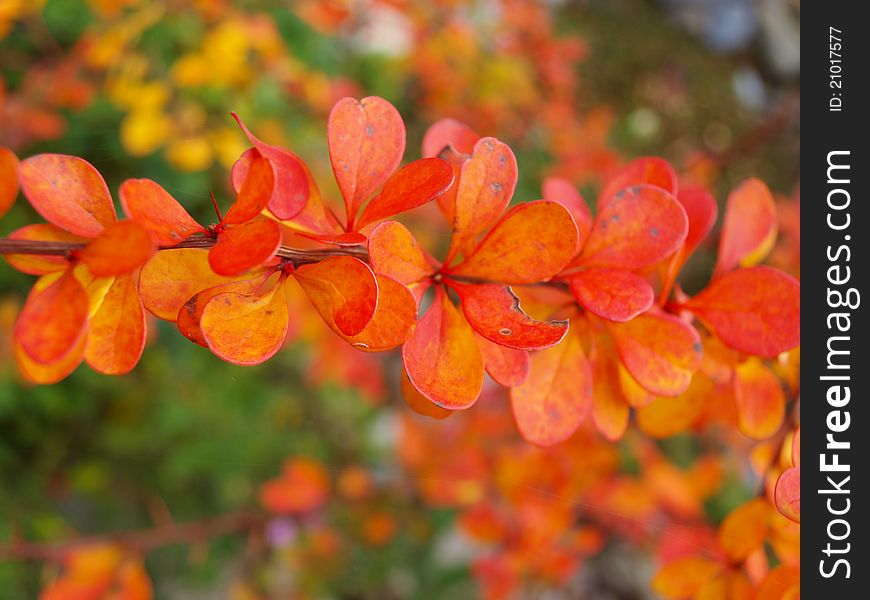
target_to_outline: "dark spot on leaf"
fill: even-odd
[[[504,328],[500,329],[499,334],[503,336],[508,336],[512,335],[512,331],[508,328]]]
[[[699,342],[695,342],[693,345],[693,349],[697,352],[702,352],[702,344]]]
[[[494,148],[494,144],[493,140],[489,139],[484,140],[484,145],[486,149],[492,151]]]
[[[374,128],[373,124],[367,124],[365,130],[366,135],[369,137],[373,137],[375,132],[375,128]]]
[[[501,183],[497,182],[493,182],[492,184],[491,182],[491,188],[493,192],[497,193],[501,191],[503,187]]]
[[[502,164],[506,164],[507,160],[506,161],[506,157],[504,154],[500,154],[502,155],[499,155],[499,163]]]
[[[659,234],[659,230],[657,227],[653,226],[649,228],[649,235],[654,238],[657,238]]]
[[[614,214],[610,217],[610,221],[616,222],[620,221],[621,217],[619,214]]]

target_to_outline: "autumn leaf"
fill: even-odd
[[[615,342],[622,363],[639,384],[653,394],[664,396],[677,396],[687,389],[701,362],[701,344],[699,335],[695,329],[677,317],[668,314],[644,313],[625,323],[608,323],[609,330]]]
[[[418,310],[416,298],[406,286],[385,275],[376,274],[377,288],[377,306],[371,320],[360,333],[353,336],[343,336],[354,348],[369,352],[381,352],[401,345],[409,338],[416,324]]]
[[[302,265],[294,273],[296,279],[326,323],[336,332],[345,336],[355,336],[363,332],[374,316],[378,302],[378,285],[374,274],[368,266],[358,259],[348,256],[335,256],[317,263]]]
[[[706,558],[694,556],[688,556],[671,562],[660,569],[653,579],[651,586],[653,591],[669,600],[687,600],[693,597],[706,582],[715,577],[721,568],[715,561]]]
[[[691,311],[721,339],[729,346],[746,353],[764,357],[773,357],[800,344],[800,283],[790,275],[766,266],[756,266],[729,272],[715,279],[701,292],[687,301],[684,306]]]
[[[146,327],[145,314],[134,277],[127,275],[116,278],[105,295],[98,311],[89,319],[87,341],[85,352],[85,361],[97,372],[113,375],[121,375],[130,372],[138,362],[144,349],[146,338]]]
[[[175,245],[196,233],[204,233],[205,229],[191,217],[175,198],[156,182],[148,179],[128,179],[121,184],[119,191],[120,202],[126,215],[132,220],[140,224],[148,230],[157,245],[171,246]]]
[[[654,186],[666,191],[672,196],[676,196],[678,192],[677,176],[670,164],[662,158],[654,157],[637,158],[627,164],[623,169],[608,181],[599,194],[598,203],[599,213],[608,202],[622,190],[626,188],[642,185]]]
[[[369,258],[374,272],[385,274],[402,283],[407,284],[415,283],[431,275],[434,271],[415,238],[405,226],[395,221],[387,221],[377,226],[370,235],[368,244]]]
[[[352,98],[345,98],[336,103],[329,116],[328,127],[329,153],[337,183],[345,202],[348,219],[348,229],[353,230],[356,216],[363,203],[383,185],[400,163],[405,150],[405,128],[401,117],[396,109],[384,99],[372,96],[364,98],[360,101]]]
[[[101,234],[78,253],[81,260],[96,277],[108,277],[127,274],[142,266],[149,260],[156,250],[151,234],[141,225],[134,221],[126,220],[112,223],[105,228]]]
[[[253,154],[245,177],[237,196],[236,200],[227,212],[223,219],[223,223],[230,224],[243,224],[257,217],[266,207],[269,202],[275,182],[272,166],[267,159],[257,152]]]
[[[436,419],[444,419],[455,413],[455,411],[444,408],[435,404],[414,387],[406,373],[401,374],[401,391],[403,399],[409,408],[418,414]]]
[[[88,312],[88,297],[84,288],[74,276],[72,271],[67,271],[54,282],[43,290],[34,290],[30,295],[20,313],[14,329],[15,338],[29,358],[39,363],[50,364],[58,362],[76,347],[82,337],[86,336]]]
[[[9,264],[19,271],[33,275],[41,275],[64,270],[69,266],[70,262],[66,257],[61,256],[30,254],[8,254],[4,256]],[[37,224],[27,225],[8,234],[9,239],[68,243],[85,245],[90,239],[74,235],[50,223],[39,223]]]
[[[719,543],[729,558],[735,561],[743,561],[754,551],[762,546],[767,535],[767,516],[768,506],[764,499],[756,498],[743,504],[728,514],[719,529]]]
[[[328,475],[324,468],[318,461],[305,457],[294,457],[286,461],[283,467],[281,475],[264,483],[260,491],[260,500],[264,507],[272,513],[285,514],[298,514],[315,510],[323,505],[327,501],[330,490],[330,483]]]
[[[406,372],[415,388],[431,401],[443,408],[453,410],[468,408],[478,399],[483,382],[484,369],[483,358],[472,330],[452,304],[443,289],[438,287],[432,304],[417,324],[413,334],[402,347],[402,357]]]
[[[201,316],[200,323],[202,334],[210,350],[222,359],[235,364],[246,365],[260,364],[273,356],[282,346],[288,330],[289,314],[283,284],[277,284],[261,295],[247,295],[231,292],[227,292],[216,295],[206,304]]]
[[[574,219],[578,229],[579,237],[579,246],[583,247],[592,228],[593,219],[588,204],[572,183],[564,179],[551,177],[544,180],[542,188],[542,195],[545,200],[558,202],[568,209]]]
[[[568,321],[536,321],[522,311],[519,299],[507,286],[492,284],[464,284],[448,279],[448,285],[457,292],[460,298],[462,310],[469,324],[478,334],[491,341],[504,346],[520,350],[538,350],[558,344],[568,331]]]
[[[39,154],[21,162],[21,188],[34,209],[49,222],[75,235],[94,239],[108,226],[118,220],[107,185],[97,170],[89,162],[77,157],[58,154]]]
[[[510,393],[512,410],[520,433],[528,441],[539,446],[552,446],[569,438],[582,422],[592,407],[593,396],[591,367],[583,351],[578,334],[568,335],[559,345],[531,354],[529,376],[522,385],[512,388]]]
[[[473,277],[495,282],[510,284],[525,284],[548,280],[562,270],[576,253],[578,236],[577,229],[570,214],[561,204],[543,200],[519,204],[507,212],[493,227],[476,248],[461,264],[445,270],[450,276]]]
[[[587,269],[570,276],[568,281],[571,292],[579,304],[591,313],[608,320],[620,322],[628,321],[645,311],[651,306],[654,299],[653,289],[645,279],[628,271],[617,269]]]
[[[728,197],[722,231],[720,236],[718,258],[714,275],[720,275],[729,271],[738,266],[752,266],[762,261],[772,248],[777,234],[777,216],[775,203],[769,190],[763,182],[754,178],[742,182]]]
[[[20,164],[15,154],[10,150],[0,146],[0,217],[6,214],[16,200],[19,190],[19,172]]]
[[[800,466],[786,469],[778,478],[775,485],[774,499],[777,509],[782,515],[795,522],[800,523]]]
[[[380,193],[367,203],[355,225],[357,230],[369,224],[415,208],[436,198],[445,192],[453,182],[454,176],[453,171],[449,164],[439,158],[425,158],[413,162],[400,169],[388,179]]]
[[[218,235],[217,242],[209,251],[208,258],[212,270],[218,275],[229,276],[240,275],[271,260],[277,253],[281,245],[282,237],[280,226],[271,219],[261,218],[235,225],[230,225]]]
[[[761,440],[773,436],[779,429],[785,419],[785,396],[777,376],[757,358],[751,357],[736,368],[734,376],[734,390],[740,429],[744,434],[754,439]]]
[[[528,351],[516,349],[492,342],[480,335],[475,335],[483,357],[486,371],[494,381],[506,387],[515,387],[525,383],[530,370],[530,360]]]

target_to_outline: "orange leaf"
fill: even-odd
[[[402,357],[406,371],[415,388],[427,398],[442,408],[454,410],[468,408],[477,400],[482,386],[484,373],[483,357],[473,332],[453,305],[442,288],[438,287],[432,304],[418,323],[411,337],[403,346]]]
[[[593,219],[589,207],[584,199],[571,182],[562,178],[551,177],[544,180],[542,188],[543,199],[558,202],[567,208],[574,218],[579,234],[579,246],[583,247],[592,227]]]
[[[145,308],[157,317],[169,321],[175,321],[182,306],[193,296],[202,290],[238,279],[215,274],[209,264],[208,251],[203,249],[174,249],[157,252],[145,265],[140,272],[139,289]]]
[[[688,221],[685,210],[674,197],[662,189],[646,185],[642,185],[624,189],[612,197],[599,211],[579,263],[586,267],[615,268],[629,270],[641,269],[657,262],[676,252],[685,240],[688,229]]]
[[[755,600],[798,600],[800,597],[800,566],[781,565],[769,572],[756,589]]]
[[[612,321],[623,322],[630,320],[650,307],[654,299],[654,291],[648,282],[643,278],[628,271],[617,269],[588,269],[571,276],[568,281],[571,291],[578,303],[593,314]]]
[[[355,218],[359,209],[365,201],[381,187],[401,162],[405,147],[405,127],[401,117],[392,104],[379,97],[367,97],[359,101],[353,98],[344,98],[336,103],[329,116],[328,127],[329,154],[336,180],[345,202],[349,230],[353,230]]]
[[[357,231],[366,225],[415,208],[432,200],[444,193],[453,183],[454,176],[453,171],[449,164],[439,158],[425,158],[413,162],[400,169],[387,180],[381,192],[366,205],[354,227]]]
[[[719,543],[729,558],[735,561],[743,561],[753,552],[762,546],[767,535],[767,516],[768,506],[765,500],[760,498],[755,498],[743,504],[734,510],[724,519],[719,530]]]
[[[201,316],[200,323],[203,336],[210,350],[223,360],[239,365],[254,365],[262,363],[274,355],[281,347],[286,336],[289,324],[289,312],[283,282],[279,282],[270,290],[259,296],[227,292],[216,295],[206,304]]]
[[[270,219],[263,218],[235,225],[231,225],[218,235],[217,243],[210,249],[208,256],[209,263],[213,271],[218,275],[231,276],[242,274],[271,260],[276,254],[281,245],[282,237],[280,226]]]
[[[328,474],[319,462],[309,458],[298,457],[287,460],[284,465],[282,474],[277,478],[270,480],[263,485],[260,492],[260,500],[269,512],[294,514],[307,512],[318,508],[326,502],[330,488],[330,484]]]
[[[263,276],[250,279],[235,280],[205,289],[197,293],[187,300],[177,313],[176,323],[181,333],[190,340],[206,348],[208,345],[202,332],[200,323],[203,311],[210,300],[215,296],[219,294],[231,292],[244,295],[254,295],[258,289],[266,283]]]
[[[543,200],[520,204],[509,210],[484,238],[476,249],[464,262],[450,269],[450,275],[474,277],[507,284],[524,284],[547,280],[562,270],[576,253],[578,236],[577,229],[569,212],[561,204]]]
[[[514,192],[518,175],[518,170],[515,156],[508,146],[494,138],[482,138],[475,145],[471,158],[462,164],[456,196],[451,244],[445,264],[449,263],[459,251],[466,252],[473,248],[477,235],[490,226],[507,207]]]
[[[517,387],[526,381],[530,368],[530,360],[528,352],[511,348],[491,342],[482,336],[475,335],[483,356],[486,372],[498,383],[507,387]]]
[[[223,222],[229,224],[241,224],[257,217],[266,207],[269,202],[275,182],[272,166],[267,159],[258,152],[253,154],[244,179],[235,202],[224,217]]]
[[[681,251],[682,257],[688,257],[706,237],[714,225],[718,214],[718,209],[715,198],[704,188],[696,186],[680,189],[677,199],[686,211],[688,222],[688,231]]]
[[[231,113],[258,153],[269,161],[273,168],[274,180],[273,190],[268,203],[269,210],[279,219],[289,219],[301,212],[310,198],[312,185],[307,169],[301,159],[288,150],[264,143],[254,136],[235,113]],[[255,154],[251,151],[246,151],[233,167],[232,178],[236,189],[240,190]]]
[[[782,352],[798,346],[800,342],[800,282],[783,272],[766,266],[756,266],[732,271],[714,279],[703,291],[686,302],[685,307],[696,315],[728,346],[746,353],[766,357],[773,357]]]
[[[717,563],[709,559],[693,556],[675,560],[667,564],[656,573],[651,586],[653,591],[669,600],[682,600],[692,598],[706,582],[715,577],[721,568]]]
[[[462,310],[470,326],[479,334],[485,338],[500,345],[521,350],[538,350],[558,344],[568,331],[569,321],[536,321],[522,311],[519,298],[506,286],[494,284],[464,284],[448,279],[447,284],[457,292],[460,298]]]
[[[626,188],[641,185],[650,185],[666,190],[671,196],[676,196],[678,191],[677,176],[670,164],[662,158],[653,157],[635,159],[623,168],[617,175],[610,179],[601,191],[598,200],[599,213],[616,193]]]
[[[694,376],[688,389],[678,396],[671,398],[655,398],[649,403],[637,410],[636,415],[638,428],[647,435],[656,438],[667,438],[687,430],[703,413],[709,402],[713,402],[714,388],[713,382],[706,377]]]
[[[326,323],[335,331],[346,336],[355,336],[361,333],[371,321],[376,311],[378,300],[378,285],[374,274],[368,265],[357,259],[349,256],[337,256],[312,264],[300,266],[295,272],[296,279]]]
[[[714,274],[721,274],[729,271],[739,265],[748,266],[756,264],[762,260],[772,248],[777,234],[777,216],[775,203],[769,190],[763,182],[754,178],[742,182],[728,197],[725,216],[720,237],[718,259]]]
[[[465,154],[472,154],[475,144],[481,137],[465,124],[450,118],[444,118],[432,124],[424,135],[422,146],[422,157],[435,157],[440,155],[445,148],[452,146],[457,152]]]
[[[377,306],[371,320],[358,335],[345,337],[354,348],[369,352],[381,352],[401,345],[410,337],[417,320],[418,309],[416,298],[406,286],[385,275],[377,274]]]
[[[377,226],[372,232],[369,238],[368,248],[371,265],[375,272],[387,275],[403,284],[411,284],[431,275],[433,271],[417,241],[408,229],[403,225],[394,221],[387,221]]]
[[[421,415],[437,419],[444,419],[455,413],[455,411],[443,408],[435,404],[427,398],[413,386],[404,370],[402,374],[401,390],[403,399],[410,409]]]
[[[694,373],[698,370],[701,360],[701,346],[700,337],[695,329],[674,315],[645,313],[625,323],[609,323],[609,329],[614,340],[622,363],[639,384],[653,394],[664,396],[677,396],[687,389]]]
[[[19,170],[20,164],[15,154],[10,150],[0,146],[0,217],[6,214],[14,203],[17,197],[19,189]]]
[[[607,343],[605,336],[598,336],[591,352],[590,359],[593,382],[593,393],[592,416],[595,426],[608,440],[613,441],[619,440],[623,435],[628,425],[629,413],[629,407],[622,393],[619,374],[619,363],[610,343]]]
[[[14,334],[23,351],[34,361],[47,365],[59,362],[73,350],[87,331],[88,297],[82,284],[76,279],[71,271],[67,271],[59,278],[45,289],[32,292],[21,311],[14,328]]]
[[[126,374],[137,364],[143,351],[146,339],[146,326],[144,309],[133,277],[128,275],[116,278],[104,297],[99,310],[90,318],[85,357],[88,364],[97,372],[114,375]]]
[[[63,256],[15,254],[9,254],[4,256],[11,266],[22,272],[34,275],[41,275],[58,271],[65,270],[71,263]],[[47,223],[37,223],[39,224],[28,225],[14,231],[8,237],[12,239],[75,243],[85,244],[90,240],[72,234],[54,225]]]
[[[738,413],[740,430],[746,435],[754,439],[760,440],[768,438],[775,434],[783,423],[785,415],[785,396],[777,376],[758,359],[751,358],[736,367],[734,379],[734,390]]]
[[[128,179],[121,184],[119,192],[120,201],[126,215],[132,220],[140,224],[148,230],[157,245],[171,246],[177,244],[193,234],[205,231],[174,198],[160,185],[150,179]]]
[[[80,259],[86,265],[93,275],[100,277],[107,277],[127,274],[145,264],[155,251],[155,247],[151,235],[146,228],[134,221],[124,220],[109,224],[98,237],[79,252]]]
[[[39,154],[21,162],[21,184],[24,194],[38,213],[51,223],[78,236],[93,238],[98,236],[103,229],[117,220],[113,203],[106,183],[97,170],[88,162],[78,157],[56,154]]]
[[[584,354],[579,335],[568,335],[559,345],[532,354],[529,375],[522,385],[512,388],[510,392],[512,410],[520,433],[528,441],[539,446],[551,446],[565,440],[573,434],[591,409],[593,397],[591,366]]]
[[[49,364],[40,363],[32,359],[24,350],[16,339],[13,350],[17,366],[24,379],[31,383],[40,384],[53,384],[59,382],[73,372],[80,364],[84,356],[87,339],[83,334],[67,354],[57,361]]]
[[[776,481],[774,495],[775,503],[778,511],[790,520],[800,523],[800,467],[793,467],[783,472]]]

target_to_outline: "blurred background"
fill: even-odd
[[[121,531],[144,530],[124,550],[128,560],[145,566],[156,598],[313,598],[652,598],[648,580],[670,546],[703,546],[706,532],[687,523],[717,520],[752,494],[759,480],[745,460],[746,440],[727,445],[684,433],[657,440],[629,432],[620,443],[605,442],[591,427],[551,451],[538,450],[518,440],[503,390],[493,387],[474,409],[439,423],[412,414],[400,399],[398,356],[358,354],[312,318],[300,319],[292,342],[267,364],[248,368],[229,365],[182,338],[171,323],[153,321],[145,356],[132,374],[119,378],[98,376],[84,366],[60,384],[34,388],[19,379],[10,353],[11,326],[32,279],[0,264],[0,546],[17,539],[51,542]],[[422,134],[437,119],[451,116],[512,145],[521,168],[516,200],[538,199],[544,176],[568,177],[591,199],[606,178],[633,157],[659,155],[671,161],[683,181],[707,185],[721,203],[738,180],[757,175],[778,195],[781,240],[769,262],[799,276],[799,0],[435,0],[186,0],[0,0],[0,143],[23,157],[43,151],[82,155],[103,173],[113,193],[126,177],[155,178],[204,223],[212,222],[209,190],[229,204],[228,168],[248,144],[228,114],[235,110],[261,139],[290,148],[308,163],[327,196],[337,198],[326,149],[325,120],[336,99],[379,94],[397,106],[408,127],[407,161],[419,157]],[[59,573],[58,561],[7,555],[0,548],[0,599],[35,598]],[[714,261],[715,234],[683,283],[688,292],[702,287]],[[0,224],[1,235],[40,218],[21,200]],[[416,223],[429,249],[445,243],[445,227],[434,217]],[[293,485],[289,509],[280,485]]]

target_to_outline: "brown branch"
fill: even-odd
[[[152,528],[114,532],[99,535],[85,536],[54,542],[31,542],[19,540],[0,545],[0,561],[17,560],[58,561],[75,548],[93,544],[108,543],[118,544],[127,550],[141,554],[145,554],[157,548],[178,543],[192,544],[231,534],[244,532],[259,528],[265,525],[269,518],[266,514],[249,510],[242,510],[187,523],[170,523]]]
[[[84,243],[61,242],[0,238],[0,254],[54,255],[68,257],[85,247]],[[337,247],[333,249],[298,249],[282,245],[277,253],[279,257],[290,260],[296,265],[306,264],[318,262],[333,256],[349,255],[364,261],[368,261],[368,255],[365,249],[359,246],[349,247]],[[205,236],[194,236],[173,246],[161,246],[159,250],[167,250],[189,248],[199,248],[206,249],[214,246],[216,241],[213,237]]]

